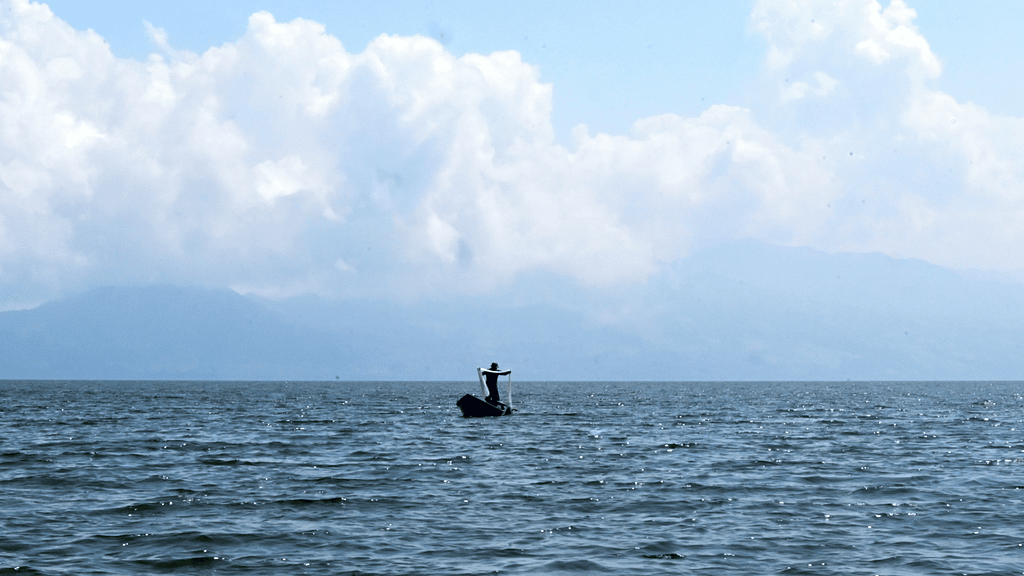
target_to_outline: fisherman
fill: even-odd
[[[490,368],[482,370],[482,374],[484,374],[486,379],[486,384],[489,393],[485,400],[490,403],[496,405],[499,403],[499,395],[497,382],[499,376],[511,374],[511,370],[500,371],[498,363],[492,361]]]

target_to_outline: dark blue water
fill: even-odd
[[[340,383],[0,382],[0,574],[645,574],[1023,574],[1024,562],[1024,383],[517,383],[514,399],[521,412],[508,418],[463,419],[453,402],[479,386],[468,383]]]

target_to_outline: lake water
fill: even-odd
[[[477,383],[0,382],[0,574],[598,574],[970,574],[1024,574],[1024,383],[516,383],[513,399],[520,412],[505,418],[465,419],[453,404],[464,393],[479,393]]]

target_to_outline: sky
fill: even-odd
[[[596,288],[638,285],[680,259],[720,242],[746,238],[828,251],[877,252],[963,269],[1021,272],[1024,263],[1024,80],[1019,73],[1024,3],[1013,2],[764,0],[716,3],[679,2],[575,3],[224,1],[93,2],[0,0],[0,309],[20,308],[96,286],[165,283],[222,286],[272,297],[306,293],[354,297],[426,298],[447,293],[484,293],[529,274],[553,274]]]

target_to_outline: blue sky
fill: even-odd
[[[829,251],[876,251],[953,267],[1020,273],[1024,266],[1024,81],[1018,71],[1024,5],[1014,2],[764,0],[725,3],[379,2],[52,2],[49,9],[25,0],[0,0],[0,127],[0,308],[14,308],[97,285],[166,282],[224,286],[271,296],[304,293],[405,298],[460,291],[479,293],[531,273],[555,274],[592,287],[635,285],[704,247],[744,238]]]

